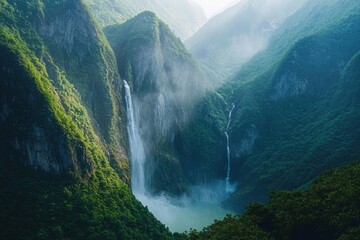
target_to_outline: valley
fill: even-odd
[[[358,239],[360,222],[359,164],[360,120],[360,2],[353,0],[280,0],[240,0],[207,21],[203,8],[191,0],[160,1],[76,0],[0,0],[0,239],[139,239],[189,240],[246,239]]]

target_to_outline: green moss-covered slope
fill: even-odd
[[[14,1],[0,0],[0,142],[0,222],[0,239],[167,239],[171,237],[169,232],[134,198],[125,182],[129,180],[126,152],[125,114],[122,106],[121,89],[122,84],[118,75],[115,58],[102,32],[97,28],[82,2],[70,0],[58,1]]]
[[[348,163],[346,160],[356,159],[360,154],[357,144],[360,140],[359,103],[353,95],[358,89],[351,85],[359,81],[356,68],[347,67],[354,61],[360,49],[359,41],[360,31],[358,25],[360,18],[356,10],[360,7],[357,2],[342,3],[341,1],[321,2],[311,3],[299,13],[300,17],[312,18],[316,15],[322,25],[317,27],[317,31],[301,26],[303,30],[302,34],[298,33],[298,39],[289,45],[288,49],[281,58],[274,58],[272,68],[267,65],[253,78],[246,78],[246,68],[230,86],[236,89],[232,100],[238,107],[234,116],[231,136],[232,142],[234,169],[233,176],[239,183],[239,193],[235,194],[234,198],[246,202],[253,197],[265,200],[265,192],[271,189],[293,189],[301,186],[328,169]],[[274,43],[273,49],[263,55],[263,60],[273,55],[278,43]],[[323,19],[334,18],[334,12],[338,12],[337,18],[328,26]],[[322,5],[326,9],[317,14]],[[298,28],[293,25],[295,33]],[[290,34],[290,39],[294,37]]]
[[[195,166],[211,155],[210,169],[218,169],[218,178],[226,179],[226,139],[224,133],[232,103],[236,105],[233,113],[229,131],[231,156],[231,179],[238,189],[225,204],[240,211],[251,201],[267,201],[268,192],[272,189],[292,189],[300,187],[328,169],[346,164],[360,156],[358,145],[360,133],[358,88],[355,84],[359,82],[358,68],[353,64],[356,60],[360,49],[359,40],[359,3],[355,1],[325,1],[320,0],[309,2],[285,22],[274,34],[267,49],[257,55],[247,63],[218,91],[223,97],[223,102],[217,94],[206,105],[206,111],[202,112],[203,106],[199,105],[196,117],[189,129],[207,129],[206,134],[194,131],[182,132],[181,146],[194,146],[194,155],[188,155],[189,166]],[[212,152],[217,145],[221,152],[216,156]],[[203,142],[207,142],[203,147],[195,148]]]

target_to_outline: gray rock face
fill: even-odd
[[[5,122],[5,121],[9,114],[8,109],[8,104],[6,104],[4,103],[0,109],[0,118],[1,122]]]
[[[49,173],[60,174],[79,165],[84,166],[86,170],[91,167],[83,150],[71,145],[56,119],[53,112],[49,111],[49,103],[36,86],[35,81],[22,67],[17,65],[10,53],[8,58],[0,59],[0,74],[3,78],[0,82],[0,156],[6,161],[13,159],[31,168],[40,170]]]
[[[258,130],[256,126],[254,125],[253,125],[247,129],[246,132],[245,136],[244,136],[239,144],[236,144],[235,149],[235,157],[238,159],[242,157],[243,156],[247,156],[253,153],[254,149],[254,146],[258,137]]]
[[[40,169],[46,172],[50,172],[58,174],[71,167],[72,165],[71,159],[68,153],[68,147],[66,143],[66,139],[61,136],[56,136],[51,142],[49,138],[49,134],[46,134],[45,129],[40,127],[34,126],[28,139],[19,144],[18,140],[15,140],[15,148],[18,148],[24,150],[26,149],[27,157],[25,164],[35,169]],[[58,160],[55,156],[59,156]]]
[[[291,72],[287,72],[281,76],[281,78],[277,80],[275,85],[274,88],[274,92],[275,92],[271,97],[272,100],[279,100],[288,97],[301,95],[302,94],[307,90],[308,82],[306,79],[302,79],[298,78],[296,73]]]
[[[69,8],[62,14],[58,14],[54,16],[48,16],[38,23],[38,30],[41,36],[55,44],[59,50],[66,52],[68,56],[78,56],[77,62],[80,63],[85,60],[85,57],[93,51],[92,47],[96,46],[98,37],[97,31],[90,19],[89,15],[80,1],[74,1],[73,8]],[[74,61],[74,57],[68,60]]]

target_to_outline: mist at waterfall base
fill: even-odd
[[[128,132],[131,158],[131,163],[132,191],[135,197],[154,214],[154,216],[168,227],[173,232],[181,232],[192,229],[200,230],[204,227],[211,224],[216,219],[223,219],[225,215],[232,212],[221,208],[221,202],[225,200],[229,195],[229,183],[228,178],[223,181],[216,181],[211,184],[195,186],[190,187],[188,191],[183,196],[177,197],[170,197],[165,194],[158,196],[153,196],[146,191],[145,182],[145,177],[144,164],[146,159],[146,155],[143,142],[138,127],[138,110],[133,104],[130,87],[126,81],[124,81],[126,106],[127,110],[127,128]]]
[[[156,196],[145,194],[134,193],[135,197],[154,214],[157,219],[163,223],[173,232],[183,232],[192,229],[200,230],[213,223],[215,219],[222,220],[227,214],[231,214],[232,212],[221,207],[221,202],[226,199],[227,195],[224,190],[225,186],[225,181],[220,181],[211,185],[205,186],[196,186],[192,187],[187,194],[177,198],[170,197],[166,195]]]

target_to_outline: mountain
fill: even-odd
[[[128,82],[131,88],[133,105],[136,110],[136,127],[139,131],[146,156],[142,156],[146,161],[145,165],[147,182],[147,187],[156,192],[166,191],[173,194],[178,194],[184,191],[185,182],[182,176],[182,169],[178,157],[174,151],[174,139],[175,133],[182,129],[191,118],[194,106],[204,95],[218,84],[215,77],[193,59],[179,38],[174,35],[166,24],[160,20],[154,13],[146,11],[123,24],[112,26],[105,28],[105,33],[116,55],[120,76]]]
[[[273,23],[273,16],[280,16],[281,22],[266,38],[266,46],[245,62],[239,63],[237,72],[225,81],[220,81],[213,65],[209,68],[197,62],[168,26],[153,13],[146,10],[123,23],[99,28],[86,0],[0,0],[0,239],[238,239],[357,239],[359,235],[359,163],[352,161],[359,159],[360,123],[360,41],[360,3],[356,1],[330,0],[312,0],[289,10],[260,14],[259,21],[247,22],[257,31],[263,30],[262,20]],[[181,221],[200,222],[195,212],[208,213],[213,210],[207,204],[220,202],[226,207],[244,215],[229,216],[198,232],[192,229],[189,233],[173,234],[148,211],[152,209]],[[243,14],[252,13],[249,18],[257,20],[255,7],[273,9],[269,5],[259,6],[257,1],[243,1]],[[145,208],[135,197],[149,203]],[[269,201],[266,205],[248,203]],[[329,170],[350,163],[347,167]],[[286,2],[278,1],[279,7]]]
[[[59,1],[14,1],[0,0],[0,7],[0,148],[0,239],[170,239],[172,234],[159,222],[135,199],[126,183],[130,183],[125,111],[122,94],[123,84],[119,75],[114,54],[101,30],[97,27],[82,1],[67,0]]]
[[[144,11],[151,11],[157,14],[159,18],[166,22],[175,33],[179,37],[184,40],[186,39],[196,32],[207,20],[204,11],[196,3],[191,0],[177,0],[173,1],[165,0],[122,0],[86,0],[97,21],[103,26],[107,26],[124,22]]]
[[[199,167],[191,170],[200,173],[205,160],[211,169],[217,169],[218,178],[225,179],[228,166],[225,130],[229,136],[230,162],[230,177],[232,184],[237,185],[237,190],[224,204],[240,212],[251,201],[267,201],[267,196],[271,189],[296,189],[308,183],[324,171],[350,162],[359,157],[360,153],[358,146],[360,125],[359,118],[359,89],[355,83],[359,81],[358,70],[354,64],[357,60],[360,48],[359,41],[359,4],[355,1],[344,2],[336,0],[328,1],[320,0],[309,2],[295,14],[287,19],[274,33],[266,50],[258,54],[241,68],[225,85],[196,108],[197,115],[193,117],[186,131],[181,131],[177,139],[180,152],[188,157],[183,161]],[[214,149],[223,149],[219,154],[213,154]],[[229,122],[229,112],[234,104],[235,105]]]
[[[228,75],[239,69],[241,65],[250,59],[257,53],[267,47],[270,38],[277,28],[279,28],[284,21],[303,5],[306,0],[295,1],[283,0],[278,1],[270,0],[258,0],[252,1],[248,0],[244,0],[224,11],[211,19],[195,34],[186,41],[186,45],[191,53],[199,60],[220,72]]]

